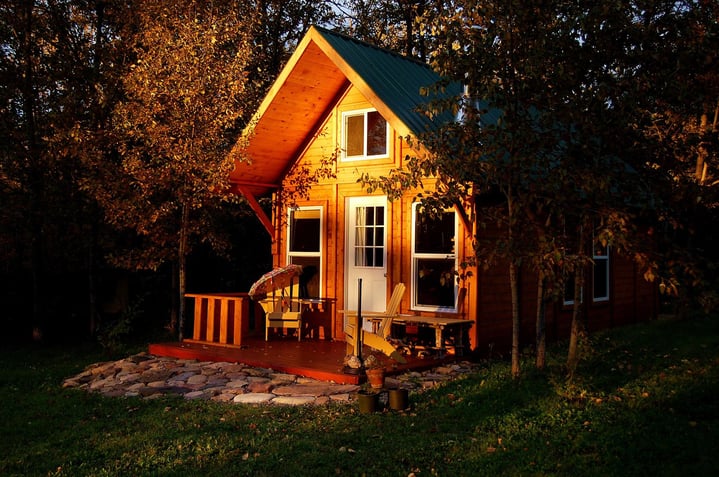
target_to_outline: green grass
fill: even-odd
[[[566,349],[560,345],[549,351],[549,369],[543,373],[532,371],[528,361],[521,380],[511,381],[506,362],[489,362],[476,373],[420,395],[411,394],[411,412],[359,415],[355,406],[337,405],[326,407],[254,407],[166,398],[154,400],[111,398],[61,388],[62,379],[103,358],[95,349],[80,348],[66,349],[14,348],[0,352],[0,475],[240,475],[265,476],[284,475],[453,476],[538,476],[719,475],[716,453],[719,448],[719,317],[678,321],[661,321],[625,328],[593,336],[577,378],[568,384],[561,369]]]

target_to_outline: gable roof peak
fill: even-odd
[[[398,136],[418,136],[444,122],[452,121],[454,117],[448,113],[432,117],[419,109],[434,97],[424,94],[442,79],[428,65],[391,51],[318,26],[311,26],[269,90],[250,123],[243,138],[233,149],[230,156],[236,159],[236,166],[230,178],[235,185],[243,184],[257,194],[263,194],[279,186],[284,175],[317,135],[339,100],[351,84],[386,119]],[[462,91],[461,84],[451,83],[442,94],[459,95]],[[247,157],[253,164],[240,161]]]

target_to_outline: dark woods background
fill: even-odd
[[[717,213],[717,124],[719,116],[719,8],[714,1],[624,0],[613,2],[372,0],[305,1],[301,0],[204,1],[128,0],[0,0],[0,342],[38,341],[59,342],[98,339],[108,347],[128,337],[176,335],[179,291],[244,291],[271,266],[270,239],[242,199],[226,194],[221,186],[231,164],[226,155],[301,38],[312,23],[322,25],[424,61],[454,80],[470,84],[478,96],[491,97],[508,112],[517,112],[513,137],[522,137],[522,111],[543,110],[549,124],[573,124],[603,147],[585,147],[566,182],[585,184],[579,197],[607,197],[610,191],[591,163],[610,155],[630,165],[650,193],[635,195],[629,212],[621,202],[592,209],[608,223],[617,217],[653,230],[652,251],[628,244],[672,302],[693,303],[708,309],[716,305]],[[452,159],[438,169],[451,171],[453,179],[487,169],[473,162],[482,154],[457,155],[437,138],[426,138],[440,156]],[[547,201],[529,194],[526,201],[564,210],[578,201]],[[522,157],[535,159],[546,144],[522,141]],[[472,183],[507,184],[490,175],[463,178]],[[612,189],[636,190],[638,185],[619,176]],[[630,231],[616,227],[614,240],[632,244]],[[457,126],[459,137],[477,137],[469,122]],[[567,190],[554,173],[546,185]]]

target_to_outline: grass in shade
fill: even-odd
[[[86,365],[106,359],[95,347],[42,348],[20,347],[0,350],[0,475],[111,475],[214,475],[285,476],[289,475],[446,476],[489,476],[506,475],[545,476],[718,475],[719,466],[715,460],[719,440],[719,316],[683,320],[661,320],[594,335],[587,345],[578,377],[568,383],[563,369],[566,347],[560,344],[550,349],[548,370],[534,371],[528,358],[521,379],[512,381],[507,362],[489,361],[477,372],[426,393],[410,395],[410,411],[359,415],[356,405],[336,404],[314,407],[250,406],[167,398],[144,400],[137,398],[110,398],[60,387],[63,379],[82,370]]]

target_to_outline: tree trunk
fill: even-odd
[[[706,159],[708,154],[704,141],[699,145],[695,169],[695,178],[700,185],[703,185],[706,175]],[[707,131],[708,127],[708,117],[706,113],[701,115],[700,123],[701,133],[703,134]]]
[[[178,260],[178,315],[179,313],[178,333],[179,341],[183,340],[185,321],[185,307],[186,269],[186,265],[189,219],[189,207],[185,201],[181,209],[181,215],[180,234]]]
[[[511,362],[511,371],[513,378],[518,378],[520,374],[520,323],[519,300],[518,265],[515,255],[514,236],[514,203],[512,195],[513,194],[511,184],[507,192],[508,239],[509,259],[509,272],[512,310],[512,339]]]
[[[88,249],[88,267],[89,333],[90,337],[95,337],[98,325],[97,284],[96,254],[98,239],[98,227],[99,217],[94,204],[88,202],[87,206],[95,220],[91,219],[90,228],[91,234]],[[93,50],[93,83],[99,84],[101,75],[101,68],[103,56],[104,1],[98,0],[94,3],[95,15],[95,36]],[[92,115],[94,128],[102,130],[102,102],[98,92],[99,88],[96,88],[96,93]]]
[[[98,311],[97,304],[97,286],[95,260],[95,254],[97,239],[96,237],[97,233],[95,224],[90,224],[91,234],[88,247],[87,266],[88,288],[88,307],[89,317],[88,330],[90,338],[94,338],[96,333],[98,324],[97,315]]]
[[[31,241],[32,313],[32,336],[35,341],[42,341],[44,332],[46,311],[45,306],[46,292],[44,284],[46,277],[45,263],[44,224],[44,209],[42,205],[44,192],[43,176],[44,172],[39,156],[38,135],[36,124],[36,97],[34,61],[34,48],[33,31],[35,27],[34,18],[34,2],[25,2],[22,8],[22,13],[24,22],[23,30],[20,34],[22,65],[24,76],[21,87],[22,101],[22,111],[24,122],[24,135],[27,169],[26,185],[29,189],[29,209]]]
[[[695,169],[695,178],[700,185],[705,185],[708,172],[708,164],[707,159],[709,155],[708,145],[706,140],[703,140],[699,145]],[[717,126],[719,119],[719,101],[718,99],[713,112],[713,120],[710,126],[709,121],[708,112],[703,114],[700,119],[700,126],[702,136],[708,135],[713,132],[716,132]]]
[[[543,272],[540,271],[538,275],[537,295],[536,335],[536,368],[542,370],[546,367],[546,314],[545,299],[544,299],[546,279]]]
[[[575,267],[574,288],[574,299],[569,346],[567,360],[567,367],[570,378],[574,376],[578,363],[581,358],[580,353],[580,344],[586,335],[586,328],[582,308],[585,266],[584,256],[586,236],[588,227],[581,227],[579,235],[578,253],[579,257],[579,264]]]
[[[519,299],[518,268],[514,260],[510,260],[509,270],[511,291],[512,311],[512,340],[511,363],[511,370],[513,378],[518,378],[520,374],[520,326]]]

